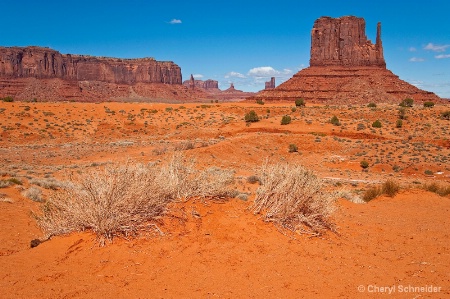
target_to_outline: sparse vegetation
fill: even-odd
[[[366,202],[372,200],[381,195],[385,195],[390,197],[394,197],[400,190],[400,185],[396,182],[392,180],[388,179],[388,180],[384,182],[381,186],[374,186],[366,190],[363,196],[363,200]]]
[[[429,170],[426,170],[424,171],[425,175],[433,175],[434,174],[433,171]]]
[[[399,108],[398,109],[398,118],[400,119],[404,119],[408,118],[406,116],[406,109],[405,107],[401,107]]]
[[[264,101],[262,99],[258,99],[257,98],[256,103],[260,105],[264,105]]]
[[[364,160],[360,162],[360,166],[364,169],[365,169],[369,167],[369,163],[365,160]]]
[[[376,121],[372,123],[372,127],[377,128],[381,128],[382,126],[381,122],[378,120],[376,120]]]
[[[265,163],[262,167],[260,176],[261,180],[261,185],[257,191],[255,200],[251,210],[258,214],[262,214],[265,221],[270,221],[287,229],[301,233],[308,233],[316,235],[320,234],[325,230],[334,230],[334,225],[331,220],[330,217],[335,209],[335,195],[323,190],[322,181],[318,178],[310,171],[299,165],[279,164],[271,164]]]
[[[304,100],[305,99],[299,98],[301,99],[296,99],[295,102],[295,106],[300,107],[304,107],[306,104]]]
[[[296,144],[289,144],[289,153],[298,152],[298,148]]]
[[[338,117],[334,115],[330,120],[330,123],[336,126],[340,126],[341,124],[338,118],[336,118]]]
[[[366,106],[370,108],[375,108],[378,106],[376,104],[372,102],[373,103],[370,103]]]
[[[428,101],[423,103],[424,108],[433,108],[435,104],[434,102]]]
[[[42,195],[42,193],[40,189],[36,187],[33,186],[24,191],[22,193],[23,196],[37,202],[43,202]]]
[[[441,115],[442,119],[446,120],[450,120],[450,110],[448,110],[441,113]]]
[[[291,123],[291,117],[288,115],[284,115],[281,120],[281,125],[286,125]]]
[[[247,182],[251,184],[260,183],[260,178],[257,176],[253,175],[248,177],[247,178]]]
[[[413,107],[414,100],[410,98],[407,98],[403,100],[399,105],[399,106],[404,107]]]
[[[1,101],[6,102],[14,102],[14,99],[10,96],[6,96],[8,97],[0,98]]]
[[[433,183],[424,184],[423,189],[437,194],[444,197],[449,195],[450,193],[450,185],[439,184],[435,182],[431,182]]]
[[[399,191],[400,189],[400,185],[396,182],[393,180],[389,179],[383,183],[381,189],[382,194],[384,194],[390,197],[394,197]]]
[[[397,119],[399,120],[396,120],[396,128],[402,128],[403,124],[403,121],[401,119]]]
[[[245,121],[248,122],[257,122],[259,121],[259,117],[258,116],[254,110],[252,110],[246,114],[245,117]]]

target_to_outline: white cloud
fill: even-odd
[[[450,58],[450,54],[439,54],[441,55],[436,55],[435,58],[440,59]]]
[[[173,24],[180,24],[183,22],[181,20],[177,19],[173,19],[168,23]]]
[[[234,77],[235,78],[246,78],[245,75],[242,74],[238,72],[237,72],[232,71],[230,72],[225,75],[225,78],[228,78],[226,79]]]
[[[205,77],[201,74],[193,74],[193,77],[197,79],[198,79]]]
[[[249,70],[248,75],[254,77],[268,77],[275,76],[280,74],[280,72],[269,66],[262,66],[264,67],[259,67],[253,68]]]
[[[408,60],[411,62],[421,62],[425,61],[425,59],[417,57],[413,57]]]
[[[418,50],[414,47],[410,47],[408,50],[411,52],[415,52]]]
[[[442,52],[446,51],[447,48],[450,47],[450,45],[436,45],[432,43],[428,43],[424,48],[426,50],[430,50],[436,52]]]

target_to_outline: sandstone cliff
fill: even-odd
[[[275,88],[261,91],[254,97],[248,100],[262,99],[267,100],[294,100],[300,98],[313,102],[324,102],[338,104],[353,104],[375,102],[387,102],[396,103],[408,97],[418,101],[440,101],[439,97],[431,92],[424,91],[404,81],[387,69],[383,54],[383,49],[381,37],[381,24],[378,23],[376,41],[375,45],[368,40],[365,33],[365,19],[350,16],[335,19],[328,17],[322,17],[315,21],[311,34],[311,48],[310,67],[302,70],[287,81]]]
[[[381,38],[381,23],[378,22],[376,43],[374,46],[371,41],[367,39],[365,32],[365,19],[353,16],[348,16],[340,18],[321,17],[315,21],[311,34],[311,51],[310,66],[374,66],[387,67],[383,55],[383,50]]]
[[[172,62],[158,62],[152,58],[132,59],[123,59],[74,55],[68,54],[64,55],[52,49],[39,47],[0,47],[0,77],[23,78],[29,77],[41,79],[46,78],[58,78],[66,80],[87,81],[97,81],[121,84],[152,83],[181,84],[182,80],[180,67]]]

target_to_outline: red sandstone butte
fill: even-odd
[[[311,46],[310,67],[303,69],[290,79],[274,89],[264,90],[248,100],[262,99],[267,100],[294,100],[300,98],[313,102],[341,104],[353,104],[375,102],[388,102],[395,103],[407,98],[411,98],[417,101],[441,101],[439,97],[433,93],[422,90],[404,81],[387,69],[383,54],[383,48],[381,36],[381,22],[377,26],[377,35],[375,44],[368,40],[365,33],[365,19],[352,16],[346,16],[339,18],[321,17],[315,21],[311,34]]]

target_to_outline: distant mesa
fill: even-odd
[[[365,19],[353,16],[346,16],[340,18],[322,17],[316,20],[311,32],[311,42],[310,67],[301,70],[290,79],[273,89],[267,88],[250,99],[277,100],[287,100],[292,101],[301,98],[311,102],[345,104],[376,102],[390,102],[395,103],[409,97],[417,101],[437,101],[442,100],[433,93],[422,90],[402,80],[387,69],[383,53],[383,48],[381,36],[381,23],[377,23],[377,34],[375,44],[368,40],[365,31]]]
[[[0,96],[11,96],[15,99],[20,100],[56,101],[83,101],[87,102],[110,101],[189,101],[206,99],[209,95],[200,91],[192,91],[185,88],[182,84],[181,68],[173,62],[167,61],[157,61],[153,58],[125,59],[89,56],[83,55],[64,54],[49,48],[30,46],[32,47],[0,47]]]
[[[191,75],[190,80],[187,80],[183,82],[183,85],[187,87],[192,89],[196,88],[205,89],[203,90],[219,89],[218,85],[218,81],[209,79],[204,81],[202,80],[195,80],[192,74]]]
[[[182,79],[180,67],[172,62],[160,62],[152,58],[130,59],[122,59],[69,54],[65,55],[49,48],[35,47],[0,47],[0,76],[4,77],[23,78],[28,78],[30,77],[42,79],[59,78],[66,80],[87,81],[97,81],[120,84],[153,83],[176,84],[181,84]]]

